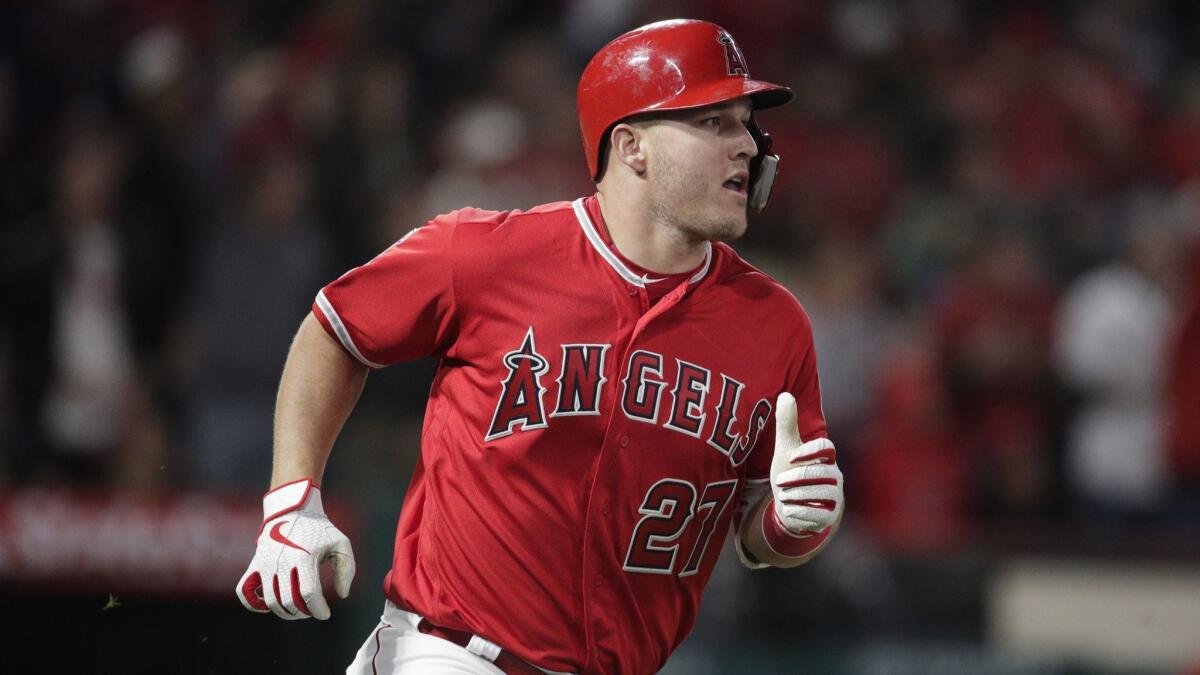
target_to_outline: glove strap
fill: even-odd
[[[310,479],[306,478],[291,482],[280,486],[266,493],[263,498],[264,524],[284,514],[301,509],[323,513],[323,507],[319,487]]]
[[[828,527],[818,532],[799,534],[790,531],[780,522],[773,503],[764,508],[761,523],[765,542],[776,554],[787,557],[802,557],[814,551],[821,546],[834,528]]]

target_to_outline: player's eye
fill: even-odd
[[[718,116],[712,116],[701,119],[701,125],[715,127],[720,126],[721,122],[721,118]]]

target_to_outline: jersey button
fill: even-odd
[[[627,287],[627,294],[631,296],[635,296],[637,293],[637,288],[631,285]]]
[[[601,579],[599,575],[598,575],[594,578],[593,582],[593,586],[597,588],[601,586]]]
[[[619,440],[619,445],[623,448],[628,447],[630,440],[628,435],[622,435]]]

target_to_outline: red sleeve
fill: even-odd
[[[439,218],[413,230],[371,261],[344,274],[319,292],[313,306],[313,313],[325,330],[359,361],[374,369],[425,356],[444,353],[453,343],[456,332],[456,311],[453,285],[452,252],[456,217],[452,214]]]
[[[789,367],[786,389],[796,398],[800,438],[806,442],[816,438],[828,436],[822,407],[815,349],[813,345],[811,326],[805,315],[795,338],[797,348],[795,353],[797,357]],[[756,446],[747,460],[746,481],[768,480],[774,451],[775,433],[775,402],[774,398],[769,402],[772,407],[772,412],[760,434]]]

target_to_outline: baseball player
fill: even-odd
[[[273,474],[257,551],[236,592],[247,608],[289,619],[330,617],[317,572],[321,561],[332,560],[337,595],[346,597],[355,568],[350,543],[323,514],[319,482],[328,454],[371,369],[430,355],[439,359],[423,425],[421,453],[402,507],[381,622],[364,643],[347,673],[651,673],[660,669],[693,626],[701,594],[731,528],[740,559],[751,568],[800,565],[818,552],[836,528],[843,509],[842,478],[824,424],[809,320],[795,297],[725,245],[747,228],[747,209],[765,207],[777,162],[752,113],[790,101],[790,89],[751,78],[740,48],[723,28],[703,21],[675,20],[650,24],[619,37],[598,51],[580,78],[577,102],[588,166],[598,186],[596,195],[521,211],[493,212],[464,207],[415,229],[380,255],[323,287],[297,335],[283,372],[277,408]]]

